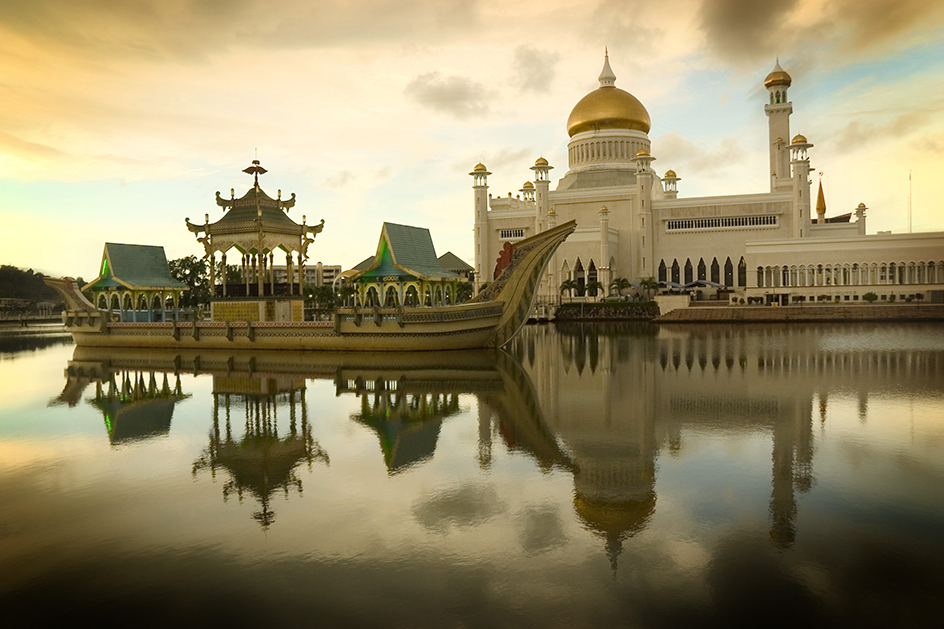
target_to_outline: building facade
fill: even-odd
[[[617,276],[633,281],[649,277],[682,285],[701,279],[729,288],[735,299],[758,295],[784,304],[804,300],[856,300],[869,291],[886,298],[920,298],[944,290],[944,233],[866,235],[866,204],[862,204],[843,215],[828,218],[822,193],[814,206],[811,197],[809,142],[802,134],[791,135],[790,118],[794,109],[787,93],[793,80],[778,62],[764,82],[768,97],[763,107],[768,118],[770,184],[767,192],[711,197],[679,197],[679,176],[671,169],[660,177],[652,165],[649,112],[635,96],[615,86],[616,78],[606,57],[599,79],[600,87],[579,100],[568,118],[568,170],[551,191],[550,172],[554,167],[540,157],[532,168],[534,180],[525,182],[517,195],[493,196],[488,189],[489,170],[481,163],[473,168],[475,278],[477,289],[488,282],[503,247],[564,221],[575,219],[579,227],[559,249],[543,280],[542,294],[549,299],[557,298],[562,281],[576,280],[579,295],[598,282],[606,288]]]

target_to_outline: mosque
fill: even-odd
[[[944,300],[944,232],[866,235],[866,205],[862,203],[841,215],[828,217],[821,186],[815,206],[811,198],[809,142],[802,134],[791,135],[790,122],[793,106],[787,95],[793,80],[778,62],[763,82],[770,99],[763,106],[768,119],[770,187],[766,192],[712,197],[679,197],[679,175],[668,169],[661,178],[654,169],[649,134],[651,123],[647,109],[635,96],[617,87],[607,54],[599,80],[601,86],[578,101],[568,117],[568,170],[551,191],[550,171],[555,167],[542,157],[532,166],[533,180],[524,183],[517,196],[491,196],[486,165],[478,163],[472,171],[474,198],[474,264],[477,289],[492,279],[496,259],[507,245],[574,218],[579,227],[559,249],[542,282],[541,295],[549,301],[557,299],[562,281],[576,280],[578,294],[595,297],[617,277],[635,282],[644,277],[683,285],[700,279],[724,287],[721,297],[736,300],[753,297],[784,305],[805,301],[857,301],[872,291],[882,300]]]

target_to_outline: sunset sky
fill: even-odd
[[[169,258],[203,253],[183,222],[219,218],[214,192],[244,194],[252,179],[241,172],[256,156],[270,172],[259,180],[268,194],[298,195],[292,218],[326,222],[309,259],[349,267],[373,253],[383,220],[431,228],[437,250],[472,259],[471,168],[481,160],[494,174],[488,179],[494,194],[517,193],[537,156],[548,158],[555,181],[566,173],[567,116],[579,98],[596,87],[606,46],[618,85],[640,99],[651,115],[654,168],[678,171],[680,197],[768,191],[764,78],[777,58],[793,78],[791,131],[810,139],[814,187],[822,171],[830,215],[846,213],[863,201],[869,208],[868,231],[907,231],[910,170],[914,231],[944,230],[944,8],[942,0],[723,0],[494,2],[490,0],[283,0],[268,6],[247,0],[10,0],[0,3],[0,218],[5,245],[0,263],[93,279],[106,241],[164,245]]]

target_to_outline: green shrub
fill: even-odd
[[[862,297],[863,300],[869,303],[872,303],[878,300],[878,295],[873,292],[866,292]]]

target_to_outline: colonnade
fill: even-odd
[[[922,262],[889,262],[825,265],[757,266],[757,287],[805,287],[838,286],[925,285],[944,284],[944,261]]]

